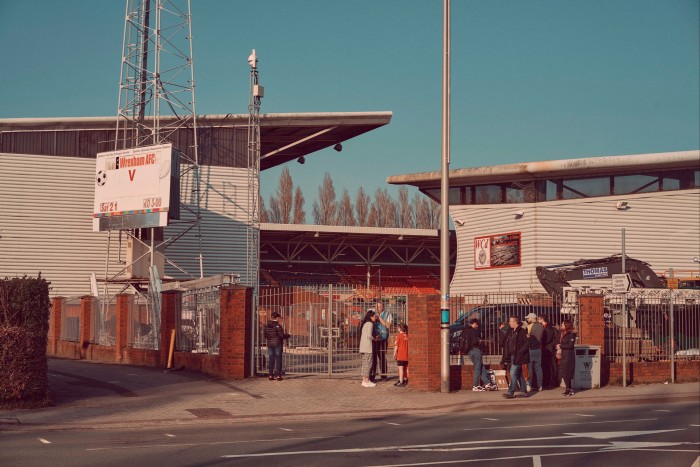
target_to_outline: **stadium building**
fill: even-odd
[[[583,158],[456,169],[450,171],[449,211],[455,226],[457,245],[456,270],[450,286],[451,295],[475,291],[543,291],[536,273],[536,267],[565,264],[581,259],[604,258],[622,252],[622,232],[624,228],[627,256],[649,263],[656,274],[667,275],[672,268],[676,275],[699,275],[700,239],[700,150],[679,152]],[[440,172],[390,176],[387,183],[414,186],[436,201],[440,202]]]

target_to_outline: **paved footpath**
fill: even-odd
[[[394,387],[395,377],[377,384],[375,388],[362,388],[359,379],[333,379],[291,376],[282,381],[269,381],[266,377],[250,378],[240,381],[213,379],[199,373],[97,363],[75,360],[49,359],[49,381],[55,407],[41,409],[0,411],[0,430],[62,429],[214,423],[236,423],[284,417],[288,419],[315,417],[356,417],[369,397],[388,414],[402,413],[431,414],[450,412],[488,412],[501,410],[530,409],[563,406],[592,406],[642,404],[662,404],[700,400],[700,383],[633,385],[626,388],[610,386],[599,389],[581,391],[572,397],[563,397],[561,389],[545,391],[526,399],[504,400],[503,391],[487,392],[458,391],[447,394],[417,391],[409,386],[405,388]]]

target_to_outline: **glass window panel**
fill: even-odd
[[[696,170],[695,172],[694,183],[694,187],[696,188],[700,188],[700,170]]]
[[[596,177],[598,178],[593,178],[569,180],[565,180],[563,184],[563,188],[562,199],[572,199],[588,197],[606,196],[610,195],[610,177]]]
[[[451,205],[455,205],[462,204],[461,193],[461,187],[451,187],[449,190],[449,204]]]
[[[667,173],[663,178],[663,191],[670,191],[679,190],[681,185],[680,177],[675,177]]]
[[[614,190],[616,195],[654,192],[659,191],[659,177],[652,175],[646,175],[639,174],[635,175],[614,176]]]
[[[506,187],[506,203],[521,203],[525,202],[525,192],[523,188],[516,186],[512,185]]]
[[[481,185],[475,187],[475,204],[500,204],[502,201],[502,189],[500,185]]]
[[[557,200],[557,185],[558,185],[555,181],[551,180],[547,180],[546,183],[546,192],[545,196],[546,196],[545,200],[548,201]]]

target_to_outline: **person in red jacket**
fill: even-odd
[[[398,373],[398,381],[394,386],[403,387],[407,386],[408,380],[407,376],[408,370],[408,326],[402,322],[398,327],[400,331],[395,340],[394,351],[394,357],[397,361]]]

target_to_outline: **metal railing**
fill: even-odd
[[[160,321],[154,317],[153,307],[150,300],[147,296],[139,295],[132,295],[128,301],[127,338],[127,346],[134,348],[158,350],[160,345]]]
[[[390,340],[397,336],[399,323],[408,323],[406,297],[394,295],[390,297],[382,296],[378,288],[355,287],[351,285],[315,285],[291,287],[262,287],[260,291],[257,332],[255,338],[257,360],[256,371],[263,372],[267,370],[267,349],[263,331],[273,312],[279,312],[285,332],[291,335],[285,344],[283,356],[283,371],[287,374],[317,374],[356,377],[360,374],[361,361],[359,351],[359,325],[368,309],[373,309],[377,301],[381,300],[385,308],[392,316]],[[387,360],[389,374],[396,374],[395,362],[389,353]],[[393,341],[388,347],[388,352],[392,351]]]
[[[90,342],[100,345],[110,346],[115,345],[116,339],[116,297],[109,297],[107,298],[93,298],[91,305],[90,330]]]
[[[66,297],[62,304],[61,311],[61,318],[60,339],[65,341],[78,342],[80,339],[80,327],[81,305],[81,299],[78,297]]]
[[[177,331],[176,349],[180,351],[189,351],[195,353],[219,354],[220,344],[220,286],[183,291],[180,312],[176,314],[176,325]]]
[[[648,289],[633,289],[626,294],[607,293],[604,298],[605,308],[605,355],[612,361],[621,361],[624,353],[629,361],[645,361],[668,360],[672,357],[676,359],[700,359],[700,290]],[[622,304],[626,300],[624,313]]]

